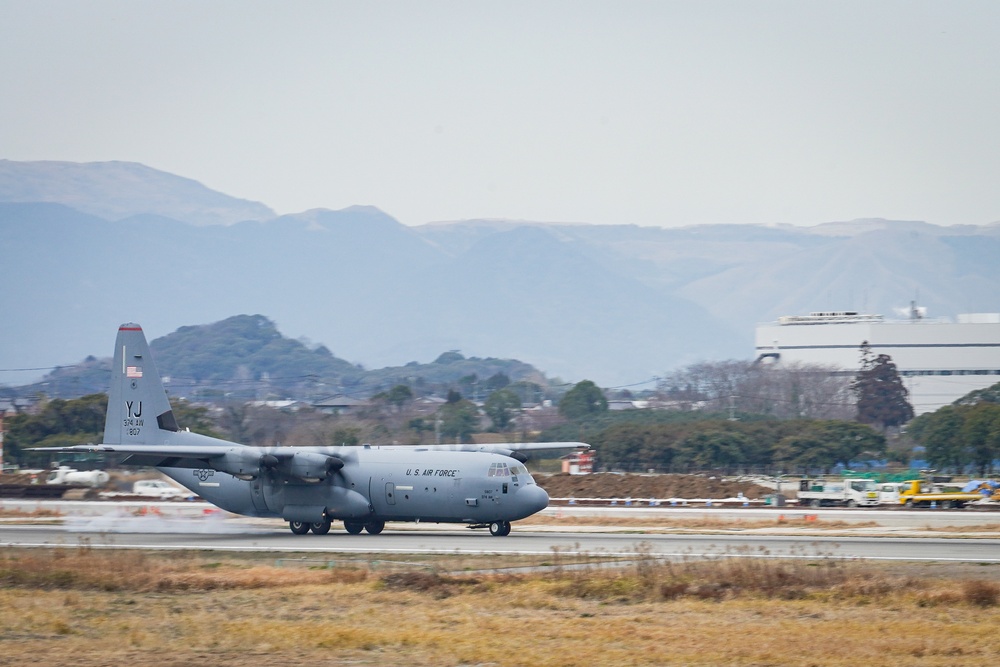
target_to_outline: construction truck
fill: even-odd
[[[879,488],[879,498],[882,503],[902,505],[906,507],[937,507],[945,509],[962,508],[968,503],[983,499],[984,495],[974,492],[965,492],[957,490],[949,490],[940,482],[921,479],[914,479],[899,483],[892,483],[882,484]]]
[[[799,505],[810,506],[815,508],[836,506],[857,507],[877,506],[879,501],[875,480],[853,478],[840,480],[808,479],[800,480],[797,496]]]

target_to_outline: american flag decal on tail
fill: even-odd
[[[128,366],[126,370],[126,378],[142,378],[142,368],[137,366]]]

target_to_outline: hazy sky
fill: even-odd
[[[810,224],[868,216],[983,225],[1000,218],[1000,1],[723,1],[334,2],[0,1],[0,157],[14,160],[133,161],[191,178],[230,195],[261,201],[282,213],[371,203],[407,224],[478,217],[655,225],[737,222]]]

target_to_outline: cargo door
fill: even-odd
[[[260,512],[267,512],[268,508],[264,494],[264,486],[268,484],[268,480],[264,479],[259,475],[250,481],[251,497],[254,509]]]

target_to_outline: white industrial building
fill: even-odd
[[[785,316],[775,322],[758,325],[756,331],[756,358],[784,364],[796,362],[832,366],[854,374],[860,367],[862,343],[866,341],[875,355],[886,354],[893,359],[910,393],[909,399],[917,415],[948,404],[974,390],[988,387],[1000,381],[1000,313],[983,313],[959,315],[957,321],[926,319],[917,308],[911,308],[911,318],[903,320],[886,320],[880,315],[871,315],[848,311],[838,312],[818,312],[805,316]]]

